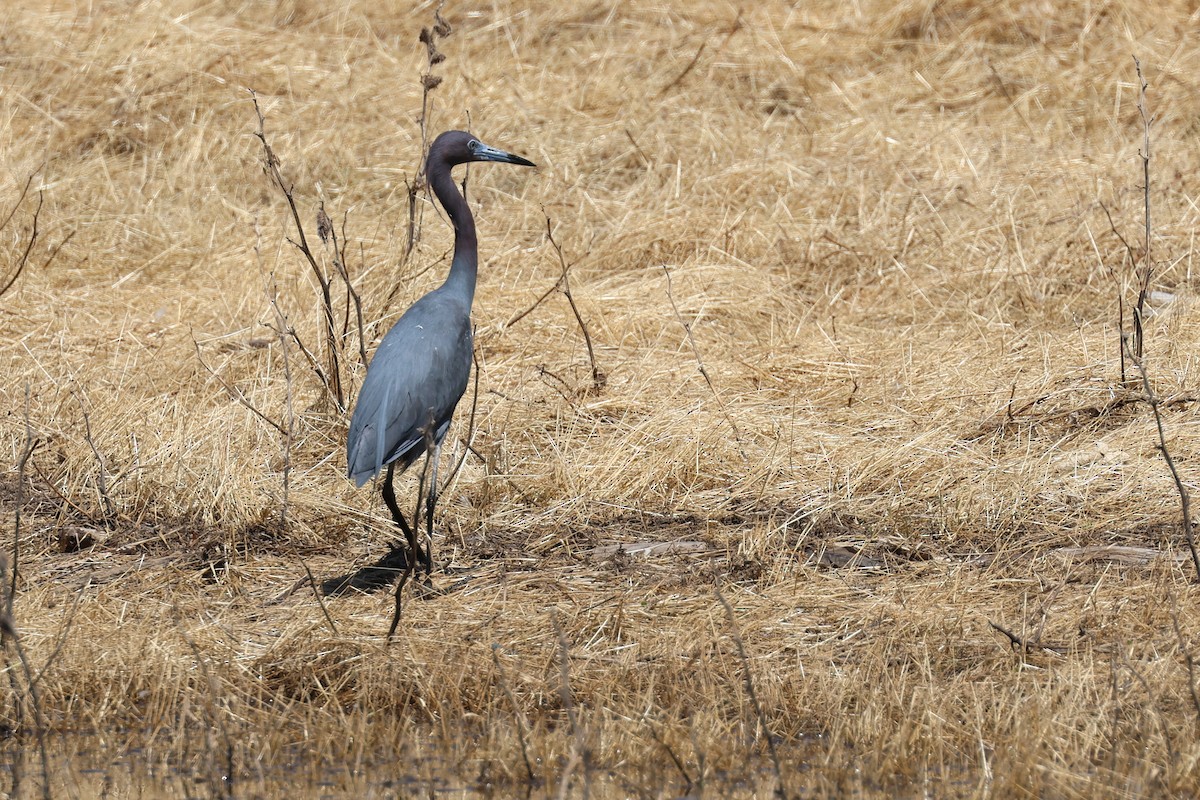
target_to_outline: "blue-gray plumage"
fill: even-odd
[[[428,536],[431,544],[433,515],[437,494],[437,463],[441,445],[457,405],[466,388],[472,363],[473,339],[470,317],[478,266],[476,228],[470,208],[450,174],[454,165],[486,161],[535,166],[531,161],[486,145],[464,131],[447,131],[436,138],[429,151],[425,169],[429,184],[456,230],[453,255],[447,281],[415,302],[386,334],[372,358],[354,410],[347,441],[348,475],[360,486],[386,468],[383,495],[395,521],[407,538],[407,554],[398,548],[376,565],[375,574],[358,581],[326,582],[327,594],[349,588],[379,588],[398,572],[397,565],[403,564],[405,576],[411,571],[416,558],[424,562],[427,576],[433,567],[429,550],[423,550],[396,503],[392,478],[424,455],[432,468],[425,510]]]
[[[403,471],[426,452],[429,439],[438,444],[446,433],[457,403],[465,391],[472,361],[472,333],[470,323],[470,300],[442,285],[417,301],[385,336],[374,355],[356,404],[347,440],[348,474],[360,487],[387,465],[393,465]]]

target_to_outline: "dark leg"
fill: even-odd
[[[428,558],[423,551],[417,538],[405,519],[399,507],[393,486],[394,470],[394,465],[389,465],[382,490],[383,498],[392,515],[394,520],[404,534],[410,551],[419,559],[425,562]]]
[[[361,568],[353,573],[324,581],[321,586],[322,593],[329,597],[351,590],[370,592],[380,589],[390,584],[401,573],[406,579],[411,573],[418,559],[425,563],[428,558],[422,550],[414,532],[405,519],[398,505],[393,487],[394,465],[389,465],[382,492],[385,503],[391,512],[394,520],[405,536],[406,544],[397,543],[391,551],[373,565]]]

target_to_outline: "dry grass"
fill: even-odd
[[[345,422],[293,348],[294,446],[228,395],[227,382],[270,418],[286,424],[288,386],[269,293],[315,348],[320,321],[310,274],[291,246],[282,201],[262,172],[248,87],[259,93],[269,136],[309,223],[320,199],[345,229],[372,341],[445,271],[450,230],[423,198],[423,239],[405,263],[407,188],[420,158],[421,30],[433,8],[383,3],[17,3],[6,5],[0,62],[0,209],[6,213],[30,174],[45,200],[30,266],[0,302],[1,529],[9,540],[26,415],[40,441],[27,470],[15,618],[54,731],[95,733],[203,777],[215,794],[231,754],[239,784],[331,779],[346,794],[377,795],[446,781],[503,796],[523,785],[522,730],[543,789],[662,797],[700,780],[718,796],[772,792],[763,723],[777,737],[788,791],[830,796],[1193,796],[1200,791],[1198,721],[1186,665],[1200,632],[1200,591],[1180,550],[1177,502],[1148,414],[1120,385],[1116,301],[1133,272],[1102,208],[1135,244],[1142,224],[1135,53],[1147,71],[1154,122],[1155,288],[1175,295],[1148,322],[1148,365],[1165,409],[1170,446],[1189,487],[1200,472],[1195,384],[1200,318],[1192,271],[1199,59],[1188,5],[919,2],[742,6],[708,0],[651,6],[601,2],[575,9],[451,5],[430,128],[465,127],[540,164],[536,172],[485,166],[469,171],[484,260],[475,313],[481,376],[473,456],[445,497],[437,554],[464,573],[434,576],[447,595],[410,603],[397,645],[384,647],[388,595],[330,601],[333,630],[309,592],[274,601],[310,566],[319,579],[381,554],[393,534],[383,504],[342,477]],[[551,216],[607,385],[595,393],[578,323],[560,294],[510,326],[561,274],[543,214]],[[28,240],[32,196],[3,231],[0,279]],[[764,716],[752,713],[734,634],[714,588],[730,601]],[[603,545],[671,540],[704,544],[648,556],[612,555]],[[564,708],[556,618],[566,642],[575,732]],[[73,553],[59,543],[83,528],[96,543]],[[989,621],[1038,646],[1019,653]],[[287,525],[278,523],[290,454]]]

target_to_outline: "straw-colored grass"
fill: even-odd
[[[684,793],[689,778],[715,796],[770,794],[777,780],[766,742],[774,735],[788,792],[822,796],[1183,797],[1200,793],[1199,707],[1187,665],[1200,656],[1200,591],[1182,539],[1177,496],[1131,364],[1121,384],[1117,301],[1135,302],[1134,268],[1105,211],[1140,259],[1143,231],[1137,55],[1150,85],[1154,279],[1146,362],[1185,485],[1200,475],[1195,375],[1200,313],[1192,272],[1200,58],[1189,4],[1001,2],[733,3],[449,4],[427,132],[460,126],[539,163],[537,171],[483,164],[468,171],[483,259],[475,310],[480,374],[472,454],[443,497],[435,550],[439,596],[408,599],[397,642],[384,643],[390,595],[329,599],[287,590],[310,569],[320,580],[383,555],[396,534],[376,490],[356,490],[343,474],[346,422],[293,342],[280,340],[270,297],[320,359],[322,316],[281,195],[263,172],[251,88],[318,255],[314,214],[321,199],[342,233],[372,346],[406,306],[444,275],[452,231],[422,192],[420,241],[406,260],[408,195],[421,155],[421,27],[433,23],[433,6],[381,2],[177,3],[8,3],[0,43],[0,212],[7,214],[31,175],[32,191],[1,232],[0,287],[28,241],[38,194],[43,202],[29,265],[0,301],[0,537],[11,552],[15,500],[23,498],[14,623],[37,677],[41,711],[54,734],[92,733],[200,778],[215,793],[232,760],[236,788],[315,781],[357,797],[452,785],[507,795],[524,790],[523,739],[542,792],[654,797]],[[561,292],[517,320],[562,274],[547,215],[607,384],[595,391],[581,330]],[[35,744],[26,680],[10,647],[4,722]],[[353,389],[365,374],[351,334],[344,373]],[[450,440],[460,455],[473,395],[467,393]],[[290,445],[226,388],[295,434]],[[605,545],[680,542],[645,556]],[[38,443],[17,487],[27,423]],[[1024,653],[990,622],[1032,646]]]

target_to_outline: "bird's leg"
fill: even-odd
[[[416,541],[416,536],[399,509],[393,487],[394,467],[389,465],[382,493],[395,522],[404,534],[405,544],[396,543],[388,553],[372,565],[360,568],[352,573],[323,581],[321,585],[321,592],[327,596],[334,596],[353,590],[368,592],[384,587],[394,581],[397,574],[410,575],[418,558],[425,559]]]
[[[426,500],[427,550],[427,559],[425,560],[426,578],[430,576],[432,564],[433,519],[438,493],[438,468],[440,460],[440,453],[443,440],[438,440],[434,446],[432,457],[432,467],[428,494]]]
[[[389,464],[387,474],[382,489],[383,498],[391,513],[396,524],[400,527],[405,536],[412,557],[408,560],[409,564],[407,569],[410,571],[415,559],[419,558],[424,561],[426,557],[412,529],[408,524],[400,510],[394,490],[393,482],[394,476],[394,465]]]
[[[414,524],[417,531],[421,531],[420,514],[423,504],[428,509],[427,499],[425,493],[427,476],[429,471],[430,457],[430,450],[427,449],[420,476],[416,510],[414,514]],[[422,562],[425,566],[427,580],[431,572],[432,556],[431,552],[432,546],[432,528],[427,525],[429,533],[425,551],[421,556]]]

